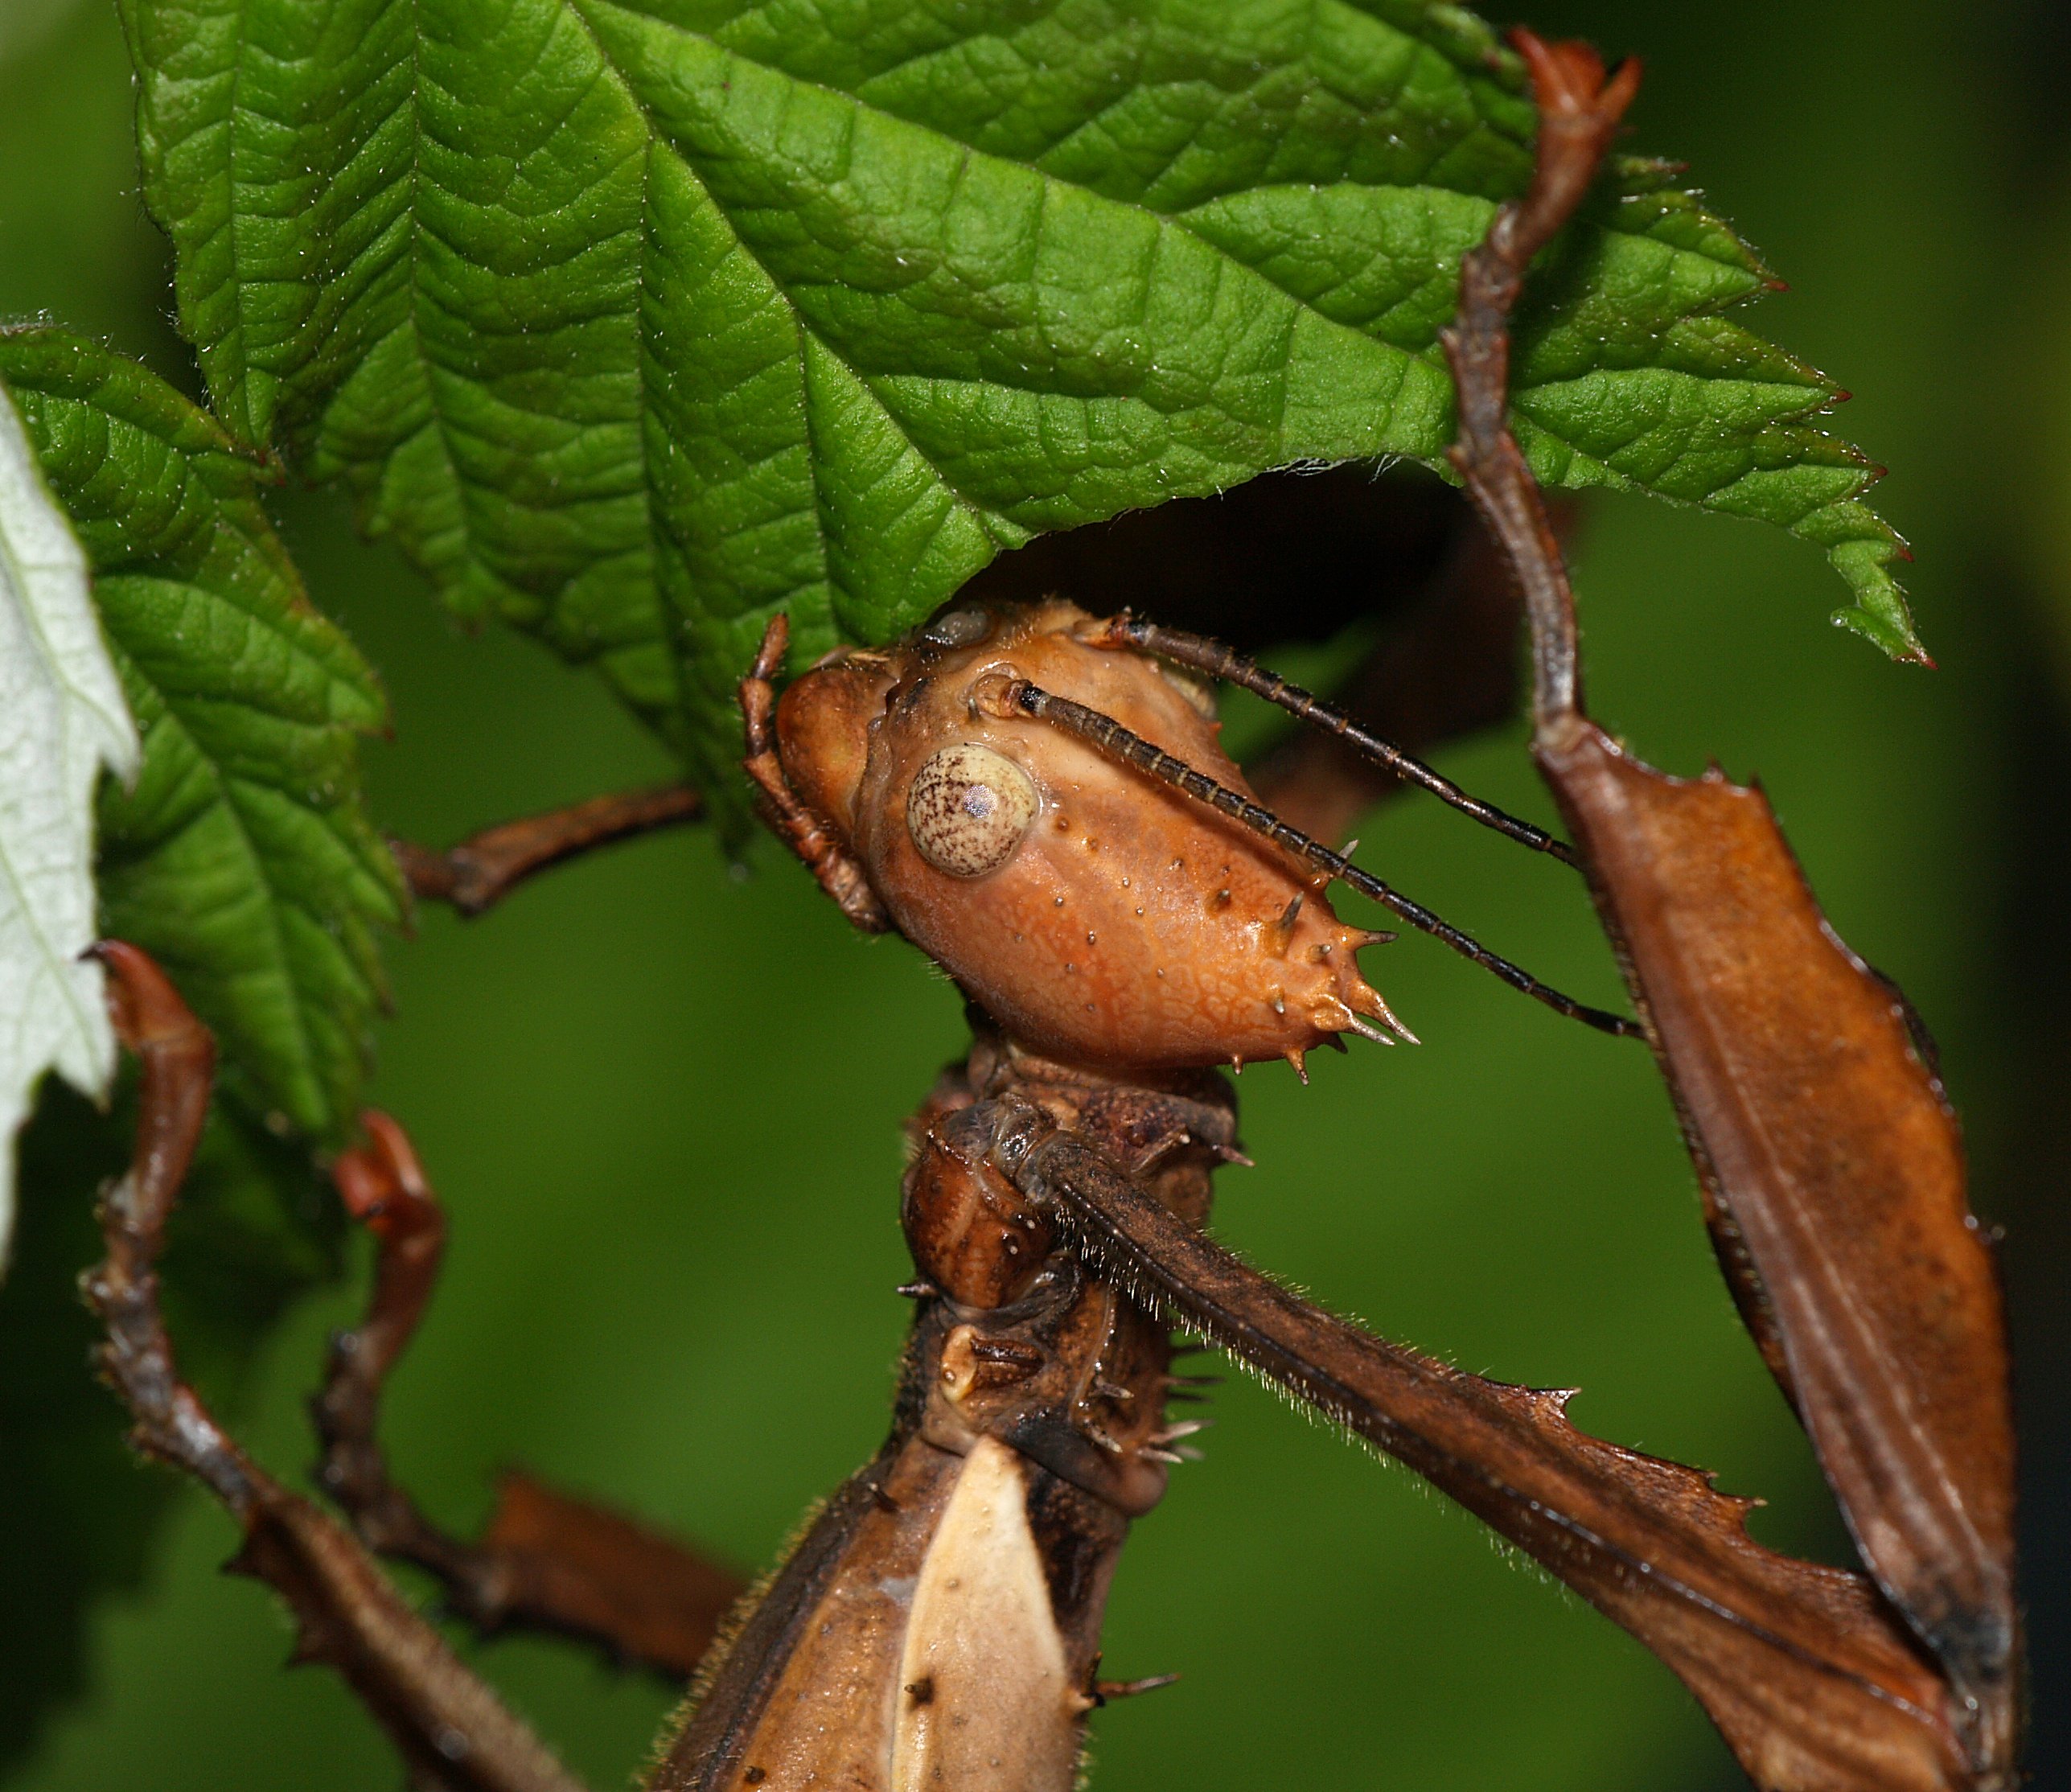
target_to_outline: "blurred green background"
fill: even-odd
[[[2023,1375],[2039,1784],[2070,1785],[2071,1459],[2062,1171],[2071,1154],[2063,781],[2071,775],[2071,194],[2063,125],[2071,27],[2051,2],[1658,5],[1546,0],[1531,22],[1648,58],[1633,146],[1679,156],[1793,284],[1752,321],[1857,392],[1842,425],[1894,472],[1880,499],[1920,554],[1910,584],[1938,673],[1899,670],[1822,620],[1842,594],[1817,553],[1768,531],[1626,499],[1594,508],[1578,556],[1594,708],[1658,765],[1761,775],[1839,931],[1905,986],[1936,1030],[1973,1145],[1978,1206],[2003,1228]],[[411,1127],[454,1216],[447,1278],[390,1399],[387,1436],[401,1473],[440,1517],[475,1523],[498,1465],[518,1461],[756,1564],[881,1436],[906,1308],[895,1198],[900,1122],[964,1037],[954,993],[903,944],[859,940],[789,865],[735,877],[706,836],[645,841],[556,874],[475,924],[432,912],[391,954],[396,998],[374,1096]],[[1575,1416],[1596,1432],[1717,1469],[1724,1487],[1768,1496],[1759,1534],[1801,1552],[1843,1547],[1816,1471],[1718,1283],[1666,1102],[1643,1054],[1570,1027],[1415,939],[1370,962],[1424,1049],[1325,1059],[1306,1091],[1276,1067],[1240,1085],[1252,1169],[1223,1178],[1223,1235],[1328,1301],[1474,1371],[1583,1389]],[[1220,1391],[1208,1452],[1133,1539],[1114,1596],[1107,1659],[1119,1675],[1182,1671],[1179,1687],[1095,1720],[1095,1785],[1131,1788],[1316,1783],[1533,1792],[1734,1786],[1738,1775],[1679,1687],[1633,1644],[1438,1501],[1239,1379]],[[337,1680],[282,1668],[286,1625],[266,1594],[216,1573],[232,1531],[199,1494],[123,1459],[115,1404],[88,1382],[71,1280],[93,1250],[84,1185],[32,1175],[22,1260],[0,1294],[0,1783],[30,1792],[388,1787],[399,1771]],[[598,688],[513,638],[456,632],[392,555],[358,545],[331,495],[289,494],[279,512],[315,591],[381,668],[395,701],[395,739],[368,750],[376,818],[392,832],[442,843],[488,820],[667,774],[660,754]],[[166,254],[135,198],[128,69],[108,0],[0,0],[0,315],[48,314],[195,382],[169,322]],[[1368,862],[1547,976],[1601,1001],[1616,984],[1578,886],[1426,805],[1399,803],[1363,827]],[[545,1642],[508,1642],[472,1652],[596,1787],[626,1782],[673,1695]],[[293,1473],[311,1453],[302,1412],[327,1329],[351,1317],[365,1260],[348,1246],[347,1276],[298,1305],[257,1350],[203,1356],[208,1384],[265,1461]],[[1469,787],[1529,815],[1546,812],[1514,730],[1443,757]],[[31,1142],[31,1169],[55,1157],[77,1115],[57,1101]]]

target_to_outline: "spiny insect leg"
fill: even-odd
[[[988,1157],[1029,1200],[1052,1206],[1088,1267],[1165,1319],[1201,1333],[1267,1380],[1402,1461],[1516,1544],[1650,1647],[1685,1681],[1763,1786],[1980,1789],[1959,1771],[1954,1709],[1900,1618],[1864,1576],[1789,1559],[1757,1545],[1744,1528],[1750,1502],[1717,1492],[1700,1472],[1625,1449],[1578,1431],[1565,1415],[1571,1391],[1510,1387],[1460,1371],[1333,1315],[1264,1276],[1182,1220],[1100,1151],[1025,1100],[1001,1102]],[[1816,1763],[1818,1774],[1770,1774],[1777,1761]]]

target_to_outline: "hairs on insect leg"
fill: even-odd
[[[1393,1469],[1404,1466],[1353,1426],[1350,1414],[1312,1398],[1305,1398],[1275,1379],[1244,1355],[1235,1338],[1223,1335],[1210,1318],[1181,1309],[1161,1287],[1145,1280],[1132,1257],[1112,1251],[1105,1241],[1076,1224],[1070,1202],[1057,1201],[1050,1206],[1061,1232],[1097,1279],[1120,1290],[1127,1298],[1160,1323],[1191,1333],[1200,1342],[1177,1346],[1175,1357],[1213,1349],[1305,1420]],[[1309,1300],[1308,1290],[1281,1277],[1270,1276],[1276,1284],[1298,1299]],[[1405,1470],[1413,1484],[1424,1485],[1414,1473]]]

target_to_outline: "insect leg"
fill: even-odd
[[[210,1488],[242,1528],[244,1542],[231,1567],[266,1580],[290,1607],[298,1627],[295,1658],[322,1660],[338,1669],[391,1737],[419,1785],[446,1792],[581,1792],[581,1788],[522,1720],[451,1651],[438,1633],[401,1596],[356,1539],[308,1501],[282,1487],[246,1455],[179,1375],[159,1304],[156,1257],[206,1115],[212,1075],[214,1045],[161,970],[138,948],[112,941],[97,949],[109,969],[117,1033],[142,1062],[139,1122],[133,1164],[104,1197],[101,1217],[107,1256],[84,1280],[84,1297],[108,1330],[97,1362],[133,1414],[132,1445],[195,1476]]]
[[[700,791],[680,783],[642,791],[602,795],[562,809],[491,826],[442,853],[401,840],[390,841],[391,849],[419,900],[448,902],[462,917],[473,919],[501,901],[520,883],[552,865],[624,839],[702,819],[706,808]]]
[[[788,617],[780,612],[770,619],[751,669],[738,686],[746,750],[743,767],[760,791],[765,817],[779,838],[791,848],[854,926],[868,933],[890,931],[891,922],[860,866],[798,796],[791,784],[778,752],[775,722],[776,676],[781,669],[789,644]]]
[[[434,1284],[445,1238],[445,1219],[405,1132],[390,1116],[371,1111],[362,1118],[370,1143],[341,1155],[333,1173],[348,1210],[368,1227],[378,1245],[374,1290],[362,1326],[334,1338],[326,1382],[310,1408],[323,1448],[317,1480],[343,1510],[362,1540],[380,1554],[409,1561],[437,1576],[457,1613],[485,1634],[513,1629],[544,1630],[598,1644],[617,1660],[640,1663],[679,1679],[688,1679],[746,1583],[731,1572],[609,1510],[565,1495],[516,1471],[499,1478],[495,1509],[483,1538],[470,1543],[440,1530],[391,1479],[376,1428],[384,1382],[413,1334]]]
[[[1572,849],[1538,828],[1475,797],[1420,759],[1369,730],[1343,712],[1214,639],[1143,620],[1125,610],[1105,622],[1089,639],[1093,645],[1133,647],[1238,685],[1323,730],[1386,771],[1435,795],[1444,802],[1510,839],[1572,865],[1576,863]]]
[[[1764,797],[1713,772],[1685,780],[1656,772],[1603,733],[1581,709],[1573,596],[1538,487],[1507,422],[1508,319],[1527,265],[1585,191],[1633,87],[1629,70],[1607,82],[1593,52],[1519,35],[1543,119],[1531,191],[1499,211],[1485,243],[1464,258],[1460,319],[1445,343],[1460,401],[1454,464],[1516,565],[1534,633],[1535,755],[1585,857],[1600,912],[1643,1012],[1701,1182],[1716,1248],[1880,1587],[1945,1671],[1978,1787],[2018,1785],[2024,1673],[2016,1555],[2015,1439],[2003,1299],[1987,1235],[1969,1209],[1961,1133],[1901,1001],[1836,937]]]
[[[1522,32],[1516,40],[1531,65],[1542,129],[1531,187],[1524,199],[1500,207],[1485,239],[1462,260],[1461,304],[1455,323],[1440,332],[1457,393],[1458,436],[1448,455],[1518,575],[1533,631],[1535,720],[1542,730],[1552,717],[1578,712],[1580,699],[1573,594],[1551,519],[1508,422],[1509,319],[1531,261],[1568,221],[1588,189],[1641,78],[1639,64],[1629,60],[1605,81],[1601,64],[1585,47],[1548,44]]]
[[[1103,1154],[1026,1101],[1004,1103],[988,1157],[1025,1197],[1052,1210],[1093,1271],[1174,1322],[1208,1338],[1266,1379],[1403,1461],[1512,1541],[1654,1650],[1690,1687],[1761,1786],[1798,1792],[1961,1792],[1969,1788],[1952,1702],[1897,1617],[1865,1577],[1780,1556],[1755,1543],[1743,1526],[1748,1502],[1717,1493],[1699,1472],[1588,1437],[1565,1417],[1568,1392],[1511,1387],[1469,1375],[1366,1332],[1280,1286],[1177,1216]]]

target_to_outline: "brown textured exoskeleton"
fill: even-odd
[[[917,1305],[888,1442],[816,1515],[783,1564],[708,1650],[727,1578],[611,1515],[517,1483],[479,1543],[443,1538],[390,1483],[372,1432],[376,1395],[431,1286],[438,1214],[401,1129],[376,1116],[338,1181],[382,1243],[373,1315],[338,1349],[318,1409],[327,1486],[354,1532],[269,1481],[225,1439],[176,1376],[154,1302],[151,1256],[200,1120],[207,1039],[142,955],[109,947],[123,1031],[146,1064],[138,1156],[105,1213],[111,1256],[90,1286],[142,1445],[208,1478],[247,1527],[245,1562],[289,1597],[310,1652],[344,1671],[429,1786],[563,1792],[568,1776],[389,1589],[362,1543],[430,1567],[476,1622],[550,1625],[680,1671],[701,1656],[696,1697],[648,1783],[660,1790],[842,1786],[867,1792],[1067,1792],[1079,1770],[1086,1714],[1125,1687],[1097,1678],[1102,1605],[1128,1524],[1153,1507],[1194,1424],[1171,1419],[1174,1326],[1206,1340],[1426,1476],[1653,1648],[1699,1698],[1758,1785],[1777,1792],[2009,1792],[2016,1783],[2020,1643],[2011,1578],[2011,1439],[1997,1284],[1966,1204],[1957,1133],[1909,1009],[1827,930],[1758,793],[1654,773],[1606,739],[1581,710],[1572,603],[1551,525],[1505,418],[1508,314],[1528,265],[1580,200],[1637,77],[1519,33],[1542,113],[1538,178],[1463,266],[1461,317],[1445,342],[1461,399],[1456,466],[1522,586],[1534,643],[1534,750],[1576,840],[1571,847],[1500,812],[1213,642],[1067,603],[962,602],[890,648],[838,653],[778,693],[787,631],[776,617],[742,690],[749,770],[775,826],[858,927],[904,933],[967,993],[976,1042],[916,1116],[902,1207]],[[1333,882],[1366,894],[1559,1011],[1657,1053],[1699,1170],[1716,1244],[1745,1318],[1811,1436],[1861,1551],[1862,1572],[1794,1562],[1758,1546],[1703,1475],[1576,1432],[1560,1393],[1505,1386],[1455,1371],[1317,1309],[1225,1252],[1204,1234],[1213,1169],[1239,1156],[1225,1066],[1304,1054],[1346,1034],[1409,1039],[1356,960],[1379,938],[1339,921],[1326,895]],[[1626,971],[1636,1020],[1583,1009],[1262,808],[1218,742],[1202,675],[1247,684],[1490,826],[1582,869]],[[477,865],[425,861],[419,886],[484,906],[499,878],[696,804],[663,793],[586,811],[569,829],[502,829]]]

